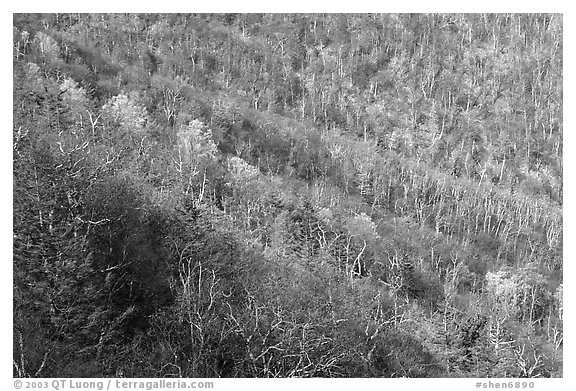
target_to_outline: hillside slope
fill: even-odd
[[[515,15],[301,15],[15,14],[13,31],[14,107],[13,141],[14,193],[14,376],[59,377],[538,377],[562,377],[562,16],[533,14]]]

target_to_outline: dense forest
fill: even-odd
[[[562,128],[562,15],[446,14],[15,14],[13,20],[13,374],[19,377],[562,377],[562,312]]]

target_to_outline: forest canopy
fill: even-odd
[[[563,65],[562,16],[553,14],[15,14],[13,20],[13,373],[19,377],[561,377],[563,341],[562,259]]]

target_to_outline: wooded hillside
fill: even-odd
[[[15,14],[13,32],[14,121],[13,130],[14,377],[562,377],[562,146],[562,15],[446,14],[315,15],[249,14]]]

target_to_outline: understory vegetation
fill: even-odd
[[[562,19],[561,15],[447,14],[318,15],[248,14],[15,14],[13,30],[13,241],[14,289],[13,372],[17,377],[562,377]]]

